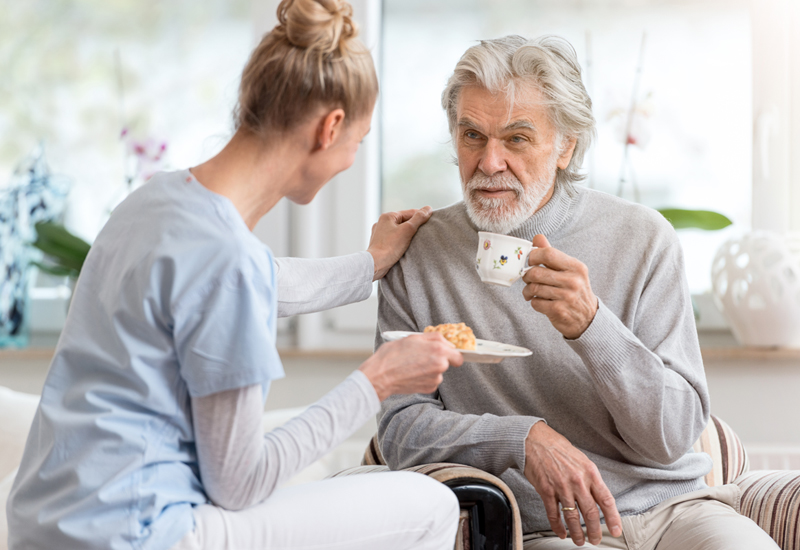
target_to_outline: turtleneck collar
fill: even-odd
[[[554,192],[549,201],[519,227],[510,232],[510,236],[531,240],[536,234],[542,234],[548,237],[557,231],[567,219],[571,208],[577,198],[579,190],[569,191],[560,185],[556,185]]]

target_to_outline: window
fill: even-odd
[[[734,221],[734,227],[719,232],[679,231],[685,253],[690,287],[694,293],[710,289],[710,267],[714,252],[732,233],[749,229],[751,221],[752,155],[752,65],[750,12],[748,2],[711,0],[567,1],[530,0],[526,1],[457,0],[432,3],[419,0],[384,0],[382,148],[383,204],[384,211],[430,204],[441,208],[462,198],[440,95],[461,54],[479,39],[518,34],[529,37],[556,33],[571,42],[578,54],[598,125],[598,139],[586,157],[587,186],[656,208],[675,207],[721,211]],[[640,72],[627,163],[623,164],[626,127],[639,68]]]
[[[20,2],[9,4],[0,20],[0,124],[0,172],[5,176],[42,141],[52,172],[69,177],[73,183],[64,222],[73,231],[92,242],[116,204],[157,170],[182,168],[198,164],[216,153],[232,134],[232,110],[235,105],[241,71],[260,34],[274,25],[277,2],[256,2],[252,0],[211,0],[200,3],[144,1],[73,2],[68,0],[50,0],[36,3]],[[57,331],[63,321],[64,295],[38,290],[34,292],[34,331]],[[282,203],[259,229],[259,235],[280,255],[289,255],[288,206]],[[282,319],[278,331],[287,336],[290,326]]]
[[[666,0],[351,0],[364,42],[371,48],[381,77],[381,93],[373,125],[352,169],[336,177],[310,206],[280,203],[255,230],[277,255],[320,257],[364,250],[378,211],[430,205],[438,208],[460,200],[460,186],[439,97],[458,58],[478,39],[516,33],[532,36],[549,33],[565,36],[577,49],[599,124],[598,142],[587,157],[588,186],[617,194],[622,156],[620,118],[630,104],[643,32],[647,32],[638,97],[647,146],[631,148],[627,179],[636,178],[641,202],[653,207],[672,206],[719,210],[735,220],[734,228],[718,233],[681,231],[693,292],[706,290],[713,250],[732,233],[753,227],[781,231],[800,228],[800,188],[792,184],[800,154],[800,110],[791,107],[800,66],[800,3],[782,0]],[[241,69],[260,35],[273,27],[278,0],[210,0],[204,3],[111,0],[102,3],[49,0],[39,3],[12,2],[0,22],[0,171],[6,174],[43,139],[53,171],[74,179],[67,221],[80,235],[92,239],[117,201],[127,193],[126,178],[139,183],[153,167],[176,168],[194,165],[214,154],[231,135],[231,117]],[[376,300],[283,323],[284,344],[312,348],[361,348],[371,346]],[[136,143],[157,147],[166,142],[166,152],[153,164],[131,150]],[[626,184],[623,196],[634,199],[633,188]]]
[[[191,167],[214,155],[232,134],[231,111],[235,104],[241,70],[262,34],[275,26],[278,0],[211,0],[200,3],[145,1],[72,2],[68,0],[48,0],[34,4],[19,2],[9,5],[0,23],[0,172],[10,174],[16,164],[43,141],[52,172],[69,176],[73,183],[65,221],[70,229],[92,242],[115,205],[155,170]],[[353,168],[335,179],[310,206],[297,206],[282,200],[253,231],[279,256],[324,257],[365,250],[372,225],[379,215],[378,133],[374,130],[364,141]],[[369,348],[373,344],[375,299],[366,303],[291,320],[279,319],[279,345],[312,348]],[[362,39],[377,52],[380,23],[380,1],[352,0]],[[36,311],[62,311],[63,296],[56,304],[35,304]],[[38,329],[52,331],[60,326],[39,324]],[[36,296],[55,296],[41,291]],[[49,313],[39,318],[56,318]]]
[[[66,220],[72,229],[92,241],[112,209],[128,192],[127,180],[138,186],[154,169],[192,166],[214,153],[224,144],[231,132],[231,109],[235,101],[240,72],[255,41],[252,0],[211,0],[203,3],[111,0],[100,2],[74,2],[67,0],[49,0],[45,2],[14,2],[6,6],[0,22],[0,70],[0,172],[5,175],[42,140],[52,171],[69,176],[74,181]]]

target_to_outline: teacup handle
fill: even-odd
[[[529,265],[529,256],[530,252],[539,247],[532,247],[531,249],[527,251],[525,258],[525,264],[520,270],[520,276],[524,275],[524,274],[535,266],[533,266]]]

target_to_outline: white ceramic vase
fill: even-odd
[[[784,237],[775,233],[764,231],[755,231],[727,241],[717,252],[712,265],[712,285],[715,301],[726,317],[735,337],[742,345],[761,346],[800,347],[800,264],[798,253],[798,242],[795,236]]]

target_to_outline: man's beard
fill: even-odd
[[[508,234],[519,227],[532,216],[541,205],[542,201],[549,191],[555,178],[556,166],[556,158],[554,157],[545,171],[545,176],[541,180],[535,181],[526,187],[508,170],[494,176],[487,176],[478,169],[466,184],[464,190],[464,198],[468,215],[471,220],[479,230],[502,234]],[[480,195],[477,189],[505,189],[513,191],[517,197],[510,200],[506,198],[488,198]]]

